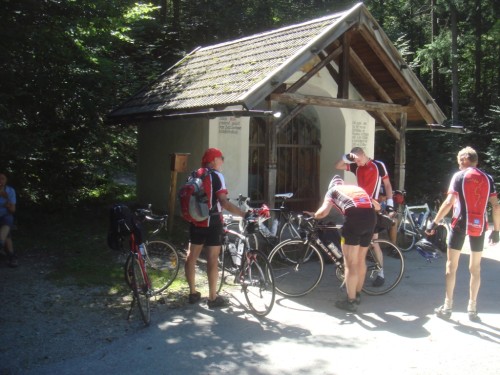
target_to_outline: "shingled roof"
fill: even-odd
[[[231,107],[250,112],[300,68],[322,51],[326,51],[348,30],[363,23],[364,28],[379,27],[361,2],[349,10],[306,22],[220,44],[196,49],[166,71],[155,81],[142,89],[130,99],[109,114],[109,118],[116,121],[125,120],[138,120],[157,117],[202,113]],[[352,49],[357,50],[360,58],[373,59],[363,64],[371,69],[376,62],[379,67],[384,65],[373,50],[374,43],[390,43],[390,49],[384,48],[392,55],[386,60],[394,64],[392,71],[386,68],[383,73],[378,73],[380,85],[388,85],[383,89],[391,95],[394,103],[406,100],[410,96],[420,102],[421,107],[408,115],[408,120],[441,123],[445,117],[410,69],[401,70],[404,61],[382,32],[382,40],[374,36],[370,42],[366,42],[366,33],[353,37]],[[372,100],[388,101],[373,95],[373,87],[362,88],[364,84],[359,76],[352,79],[359,93]],[[401,79],[409,85],[404,91],[401,87]],[[395,73],[402,76],[394,78]]]

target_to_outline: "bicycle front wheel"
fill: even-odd
[[[401,222],[398,227],[397,235],[396,240],[396,244],[401,251],[405,252],[411,250],[414,245],[416,241],[416,235],[415,231],[410,223],[403,218]]]
[[[147,254],[145,258],[152,289],[152,293],[159,294],[169,287],[175,279],[178,273],[179,267],[179,256],[175,247],[168,242],[155,240],[147,242],[145,246]]]
[[[241,262],[241,256],[237,257],[233,260],[230,249],[232,247],[234,252],[236,251],[236,247],[234,243],[226,242],[222,247],[219,255],[218,262],[219,275],[217,293],[221,291],[223,285],[234,286],[236,285],[234,281],[235,276],[239,270],[239,266],[235,264],[234,260]]]
[[[282,242],[275,247],[269,255],[269,260],[274,273],[276,290],[282,295],[290,297],[297,297],[302,296],[312,291],[319,283],[322,277],[324,270],[324,264],[322,255],[315,245],[301,240],[291,240]]]
[[[260,316],[265,316],[272,310],[275,299],[275,289],[273,273],[268,259],[265,254],[257,250],[252,250],[247,252],[244,258],[244,264],[240,276],[240,282],[248,305],[255,315]]]
[[[378,239],[372,241],[369,247],[366,259],[367,269],[364,285],[362,290],[367,294],[372,295],[381,295],[387,293],[396,287],[402,279],[405,267],[403,255],[399,248],[387,240]],[[384,278],[380,277],[382,268]]]
[[[257,235],[254,233],[247,235],[247,240],[248,238],[250,248],[253,249],[258,250],[259,248],[259,241]],[[227,225],[227,229],[240,233],[240,229],[239,222],[234,222]],[[229,242],[236,243],[238,239],[240,238],[230,233],[228,233]]]
[[[148,285],[146,276],[140,264],[139,260],[135,257],[131,257],[131,261],[129,263],[132,269],[130,273],[132,277],[130,281],[135,301],[137,302],[140,313],[145,325],[150,325],[150,297]]]
[[[291,239],[300,239],[301,237],[300,235],[298,223],[294,223],[293,221],[287,221],[282,227],[279,234],[279,242]]]

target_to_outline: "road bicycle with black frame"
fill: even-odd
[[[324,259],[323,254],[329,258],[336,268],[335,272],[336,276],[343,284],[345,271],[343,255],[341,250],[335,243],[325,244],[320,237],[320,231],[334,230],[339,232],[342,226],[338,225],[323,224],[310,217],[302,216],[299,219],[300,228],[303,238],[299,240],[287,240],[280,243],[269,253],[269,259],[274,273],[276,291],[287,297],[298,297],[306,295],[316,288],[321,281],[324,271]],[[387,293],[396,287],[402,279],[405,267],[404,259],[400,249],[389,241],[382,239],[373,239],[369,247],[366,259],[367,269],[363,292],[370,295],[381,295]],[[378,275],[382,267],[373,248],[373,244],[378,244],[382,250],[383,256],[384,284],[380,286],[373,286],[374,281]]]
[[[142,240],[142,235],[141,224],[135,212],[128,223],[123,218],[121,225],[127,229],[129,233],[129,244],[130,246],[129,255],[125,264],[125,279],[133,294],[133,297],[128,314],[127,319],[130,319],[131,313],[136,303],[138,307],[145,325],[149,325],[151,320],[150,299],[152,295],[151,282],[146,269],[145,253],[143,249]]]
[[[148,235],[143,243],[145,256],[146,265],[150,274],[152,291],[153,295],[159,295],[169,287],[177,277],[180,265],[179,258],[179,253],[175,246],[170,242],[160,237],[161,232],[167,233],[167,229],[168,215],[157,215],[152,212],[150,204],[147,209],[139,209],[135,211],[135,215],[141,223],[142,235],[146,226],[152,227]],[[131,261],[130,255],[125,264],[125,279],[128,280],[128,275],[127,271],[129,262]]]
[[[246,218],[242,219],[242,233],[228,228],[225,224],[224,229],[224,235],[222,247],[219,257],[219,281],[218,292],[222,289],[223,285],[233,286],[239,286],[243,293],[250,309],[255,316],[265,316],[272,310],[275,299],[275,295],[274,276],[268,258],[263,252],[252,247],[248,238],[255,233],[261,209],[253,209]]]
[[[427,203],[419,205],[408,206],[405,201],[406,192],[397,190],[393,195],[401,194],[399,209],[397,219],[398,224],[397,231],[396,244],[402,252],[407,252],[414,248],[415,244],[420,240],[428,237],[425,232],[428,221],[435,217],[436,213],[436,206],[434,212]],[[441,252],[446,252],[447,248],[446,241],[447,236],[450,231],[450,225],[449,220],[443,218],[436,228],[436,233],[429,239]]]
[[[166,231],[166,224],[168,219],[168,215],[153,215],[150,204],[148,209],[137,209],[134,213],[131,223],[123,223],[128,227],[130,234],[129,243],[130,247],[130,251],[124,266],[124,275],[127,285],[132,289],[134,296],[128,316],[129,319],[134,304],[137,302],[143,319],[145,324],[149,324],[150,318],[150,297],[159,295],[169,287],[175,279],[178,273],[179,267],[179,254],[175,247],[169,242],[164,240],[156,239],[158,234],[162,229]],[[144,224],[148,223],[156,228],[152,231],[151,238],[144,241]]]

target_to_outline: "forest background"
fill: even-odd
[[[9,172],[11,184],[16,188],[20,205],[56,210],[88,202],[113,199],[123,192],[115,183],[117,176],[135,172],[136,150],[136,131],[135,127],[113,126],[105,123],[106,114],[197,46],[204,46],[304,21],[350,8],[358,1],[326,0],[152,0],[148,2],[128,0],[1,0],[0,22],[0,169]],[[493,0],[373,0],[364,2],[448,118],[446,126],[462,126],[467,132],[462,134],[410,130],[407,135],[406,189],[409,201],[421,202],[443,196],[451,175],[456,171],[456,152],[469,144],[480,152],[480,165],[500,183],[500,2]],[[384,160],[393,175],[394,141],[378,131],[375,157]]]

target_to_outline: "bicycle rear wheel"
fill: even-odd
[[[403,218],[398,227],[397,235],[396,240],[396,244],[402,252],[410,251],[414,245],[416,241],[416,237],[415,230],[410,223],[406,221],[403,216]]]
[[[179,256],[177,251],[174,246],[167,242],[154,240],[146,243],[146,256],[145,258],[148,269],[148,275],[150,279],[152,291],[155,294],[160,293],[169,287],[175,279],[178,273],[179,267]]]
[[[302,296],[312,291],[319,283],[322,277],[324,269],[324,265],[323,258],[319,250],[313,244],[300,240],[290,240],[282,242],[275,247],[269,255],[269,259],[274,274],[276,290],[282,295],[290,297],[297,297]]]
[[[150,314],[150,294],[149,289],[147,283],[147,278],[142,269],[138,259],[135,257],[129,257],[132,259],[129,263],[132,271],[128,273],[131,277],[130,281],[133,294],[134,298],[137,303],[140,313],[145,325],[149,325],[151,317]]]
[[[263,252],[256,250],[252,250],[247,252],[244,258],[244,264],[240,276],[240,282],[248,305],[255,315],[260,316],[265,316],[272,310],[275,298],[275,293],[274,276],[269,261]]]
[[[404,272],[404,260],[403,255],[397,246],[386,240],[379,239],[373,240],[369,247],[366,259],[367,269],[364,286],[362,290],[367,294],[372,295],[381,295],[387,293],[396,287],[401,280]],[[384,280],[380,286],[380,281],[376,281],[381,269],[381,263],[378,258],[376,250],[374,248],[374,244],[379,246],[382,252]]]

